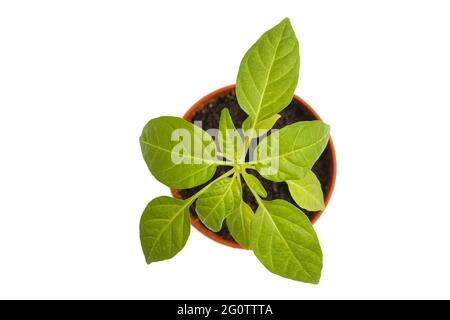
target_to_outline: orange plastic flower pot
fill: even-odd
[[[197,111],[201,109],[212,100],[230,93],[235,92],[235,85],[230,85],[214,91],[204,97],[198,101],[184,114],[183,118],[188,121],[192,121],[193,118]],[[235,242],[224,239],[215,233],[206,228],[201,222],[198,217],[190,212],[190,218],[191,224],[199,231],[207,237],[224,245],[235,248],[243,248]],[[325,205],[327,206],[331,198],[334,189],[336,177],[336,157],[335,150],[332,139],[330,138],[328,144],[330,154],[331,168],[332,173],[328,188],[328,192],[325,196]],[[293,98],[299,105],[309,111],[317,120],[321,120],[321,118],[313,108],[301,98],[295,95]],[[324,211],[317,211],[312,217],[311,222],[314,224],[319,219],[323,212]],[[171,189],[172,195],[176,198],[181,198],[176,189]]]

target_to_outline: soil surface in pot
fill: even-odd
[[[218,128],[221,111],[225,107],[229,109],[232,118],[235,124],[236,128],[241,128],[242,123],[247,117],[246,113],[239,107],[235,92],[231,92],[208,102],[204,107],[195,113],[191,121],[202,121],[202,126],[203,130],[207,130],[211,128]],[[275,182],[265,179],[253,170],[246,171],[256,176],[262,183],[268,194],[267,200],[283,199],[298,207],[312,220],[314,216],[318,212],[311,212],[299,207],[292,198],[289,192],[287,184],[283,182]],[[281,117],[276,123],[274,128],[279,129],[287,125],[300,121],[309,121],[317,119],[306,108],[293,99],[289,106],[280,113]],[[329,192],[332,175],[331,151],[328,145],[312,169],[321,183],[325,199]],[[257,203],[244,181],[242,179],[243,193],[243,199],[255,212],[257,208]],[[178,190],[181,198],[186,199],[196,193],[210,182],[203,185],[189,189]],[[217,234],[222,238],[230,241],[234,241],[227,228],[225,220],[223,227]],[[223,174],[230,169],[228,166],[218,167],[213,179]],[[190,209],[192,215],[196,216],[195,204]]]

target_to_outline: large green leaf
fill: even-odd
[[[164,196],[155,199],[150,202],[145,209],[140,222],[140,238],[143,251],[148,264],[158,261],[169,259],[176,255],[185,245],[190,233],[189,209],[188,211],[189,203],[185,200],[180,200]]]
[[[224,108],[221,113],[219,124],[219,146],[222,151],[224,155],[228,160],[232,161],[243,158],[244,148],[244,144],[241,137],[236,129],[228,109]]]
[[[227,218],[227,225],[230,232],[233,238],[244,248],[250,248],[250,228],[251,222],[255,215],[249,205],[242,201],[240,206],[231,214]]]
[[[257,122],[254,126],[254,128],[252,128],[252,118],[249,117],[245,120],[244,121],[242,125],[242,129],[248,137],[253,138],[255,138],[267,133],[275,124],[281,116],[279,114],[275,114],[275,115]]]
[[[312,171],[309,171],[304,178],[297,180],[291,180],[287,181],[288,186],[290,193],[297,204],[301,207],[308,210],[312,211],[323,210],[325,207],[323,193],[320,182],[316,176]]]
[[[240,204],[242,197],[242,190],[239,181],[240,177],[236,175],[231,178],[225,178],[213,184],[207,191],[200,195],[196,203],[196,212],[203,223],[211,230],[216,232],[221,230],[224,219],[235,210]]]
[[[246,183],[247,183],[248,187],[258,194],[260,196],[266,198],[267,196],[267,192],[262,184],[258,178],[253,175],[243,172],[242,174]]]
[[[206,182],[212,178],[216,170],[217,163],[216,154],[216,148],[212,137],[203,130],[180,118],[167,116],[150,120],[144,128],[140,138],[142,153],[149,169],[154,176],[161,182],[170,187],[180,189],[193,187]]]
[[[282,181],[302,179],[311,169],[327,145],[329,137],[329,126],[320,121],[306,121],[295,123],[287,126],[263,139],[256,148],[253,154],[253,158],[256,162],[255,166],[262,176],[270,180],[279,182]]]
[[[248,51],[243,58],[240,65],[236,86],[236,94],[241,108],[253,119],[254,123],[267,118],[279,112],[287,106],[291,101],[298,81],[300,61],[299,52],[299,44],[291,25],[289,19],[286,18],[277,25],[262,35],[252,47]]]
[[[250,242],[252,248],[256,256],[268,270],[283,277],[309,283],[318,283],[320,279],[322,267],[322,253],[317,236],[308,218],[297,208],[293,205],[283,200],[266,201],[262,200],[251,223]]]

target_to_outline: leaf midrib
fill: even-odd
[[[231,189],[232,186],[234,182],[235,177],[233,177],[229,184],[229,185],[226,189],[226,190],[220,198],[221,198],[221,201],[217,201],[216,205],[210,210],[210,213],[203,219],[206,221],[216,209],[218,206],[225,198],[227,194]]]
[[[245,226],[247,225],[245,224],[246,218],[244,212],[243,204],[242,203],[239,209],[240,219],[239,219],[241,223],[241,230],[242,230],[241,234],[245,239],[247,247],[248,246],[249,246],[250,241],[248,231]]]
[[[279,47],[286,29],[286,23],[283,23],[283,28],[280,35],[277,43],[275,47],[275,51],[272,57],[270,64],[268,68],[268,73],[263,87],[261,91],[260,97],[257,109],[256,110],[255,118],[253,122],[252,127],[254,129],[258,120],[259,115],[261,110],[262,103],[269,81],[270,75],[272,71],[273,65],[276,60],[275,58],[278,52]],[[267,37],[270,43],[270,38],[268,34]],[[259,55],[259,51],[257,51],[258,56]]]
[[[307,149],[314,146],[319,143],[328,138],[328,136],[325,136],[323,137],[309,145],[303,146],[300,148],[290,151],[286,153],[280,154],[278,156],[268,157],[261,160],[258,162],[266,162],[270,160],[276,159],[280,159],[291,155],[296,153],[304,151],[304,149]]]
[[[310,279],[311,279],[312,282],[314,279],[311,274],[307,271],[303,265],[303,263],[297,258],[292,249],[286,240],[282,235],[274,220],[273,221],[272,217],[264,204],[261,201],[260,206],[264,207],[264,211],[266,215],[269,219],[274,228],[277,232],[279,236],[282,240],[288,249],[291,254]]]
[[[155,240],[152,245],[148,254],[150,256],[151,256],[156,246],[156,244],[159,240],[164,232],[165,232],[169,225],[171,225],[174,220],[181,214],[179,213],[184,213],[184,210],[188,207],[189,203],[188,201],[186,204],[182,206],[178,212],[170,219],[169,219],[167,224],[161,229],[161,231],[155,239]],[[149,238],[147,237],[142,237],[145,238]],[[166,205],[161,205],[164,206]]]
[[[306,187],[311,186],[315,186],[315,184],[313,183],[309,183],[304,186],[299,184],[296,180],[290,180],[289,182],[294,185],[298,188],[304,193],[308,195],[309,195],[310,198],[314,199],[314,202],[319,205],[322,205],[320,199],[317,198],[313,193],[309,191]]]
[[[204,163],[209,164],[222,164],[222,163],[217,161],[205,159],[204,158],[200,158],[190,155],[192,156],[187,156],[183,155],[183,158],[189,158],[194,160],[198,160]],[[167,153],[171,153],[172,151],[173,150],[166,149],[159,146],[143,140],[140,140],[140,142],[144,144],[149,146]],[[200,164],[202,164],[201,162]],[[195,163],[194,164],[195,166]]]

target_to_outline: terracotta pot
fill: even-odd
[[[188,121],[191,121],[196,112],[208,104],[209,101],[235,91],[235,85],[230,85],[212,92],[198,101],[184,114],[183,118]],[[215,233],[206,228],[200,221],[199,218],[191,213],[190,218],[191,223],[196,229],[209,238],[215,241],[233,248],[242,248],[239,244],[222,238]],[[331,155],[332,175],[329,184],[329,191],[324,200],[327,206],[333,192],[336,178],[336,159],[335,150],[331,136],[328,145]],[[321,119],[314,109],[302,99],[295,95],[293,99],[299,104],[309,111],[317,120],[321,120]],[[311,222],[314,224],[320,217],[324,211],[318,211],[312,218]],[[175,189],[171,189],[172,195],[176,198],[181,198],[179,194]]]

